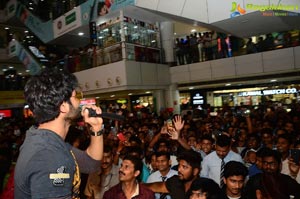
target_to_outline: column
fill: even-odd
[[[159,113],[161,109],[166,107],[165,99],[164,90],[155,90],[153,93],[153,100],[155,112],[159,114]]]
[[[174,49],[173,51],[174,43],[174,37],[173,39],[174,31],[174,26],[173,22],[167,21],[160,23],[161,41],[162,47],[164,51],[165,58],[165,62],[169,63],[174,62]]]
[[[180,114],[180,100],[179,91],[176,84],[171,84],[169,87],[168,92],[166,92],[166,107],[168,108],[172,108],[174,109],[173,113],[176,114]]]

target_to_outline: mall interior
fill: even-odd
[[[74,73],[79,80],[85,99],[93,98],[96,103],[104,106],[111,105],[133,110],[145,107],[157,112],[166,108],[172,108],[176,114],[186,109],[212,107],[219,108],[225,105],[232,107],[242,105],[257,106],[265,102],[270,101],[289,109],[289,104],[300,101],[300,6],[298,1],[292,0],[279,1],[239,0],[234,2],[215,0],[178,0],[174,1],[160,0],[151,1],[145,0],[110,0],[10,0],[1,2],[0,13],[0,106],[2,117],[9,117],[13,114],[19,114],[26,110],[23,94],[24,85],[29,77],[39,73],[44,67],[54,67]]]

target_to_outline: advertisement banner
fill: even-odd
[[[20,3],[18,3],[17,8],[16,16],[20,19],[22,23],[26,26],[41,40],[45,43],[49,42],[49,41],[53,40],[53,34],[52,21],[43,22],[37,17],[32,14],[25,6]]]
[[[120,9],[129,5],[133,5],[135,4],[135,0],[97,0],[94,2],[93,9],[93,13],[91,18],[94,20],[98,19],[97,18],[105,15],[112,11],[114,11]]]
[[[56,38],[79,27],[83,25],[81,21],[81,8],[79,7],[77,7],[75,8],[63,15],[53,21],[53,24],[54,38]]]

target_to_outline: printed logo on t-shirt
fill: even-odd
[[[62,166],[57,169],[57,173],[51,173],[49,176],[50,179],[53,180],[53,185],[56,186],[63,186],[64,184],[64,179],[68,179],[70,178],[70,174],[69,173],[65,173],[66,171],[66,167],[64,166]]]

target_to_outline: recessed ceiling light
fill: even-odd
[[[79,32],[78,34],[79,36],[83,36],[85,34],[83,32]]]
[[[194,87],[189,87],[189,91],[190,90],[194,89]]]
[[[127,94],[130,95],[132,95],[132,93]]]
[[[11,29],[8,27],[3,28],[6,30],[7,30]]]
[[[192,29],[191,32],[196,32],[196,29]]]
[[[272,79],[272,80],[269,81],[271,82],[276,82],[277,80],[276,79]]]
[[[9,69],[13,69],[14,67],[13,66],[9,66]]]
[[[226,86],[230,86],[232,84],[228,83],[226,84],[224,85]]]
[[[147,91],[144,93],[149,94],[151,93],[151,91]]]
[[[99,99],[101,97],[98,96],[96,97],[95,98],[95,99]]]
[[[115,97],[115,95],[111,95],[110,97]]]

